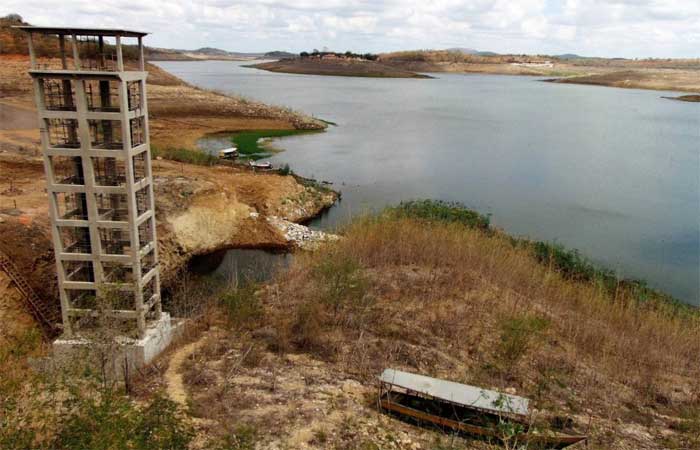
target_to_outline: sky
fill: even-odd
[[[127,28],[151,32],[145,44],[155,47],[190,49],[208,46],[232,51],[259,52],[275,50],[298,51],[327,48],[334,51],[377,52],[417,49],[439,49],[461,47],[505,53],[554,54],[573,53],[590,56],[641,58],[646,57],[700,57],[700,0],[335,0],[1,0],[0,16],[16,12],[33,25]]]

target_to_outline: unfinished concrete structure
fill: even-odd
[[[55,251],[61,304],[64,340],[70,340],[77,329],[89,328],[97,317],[107,317],[125,335],[144,341],[153,328],[170,329],[169,316],[161,311],[161,301],[149,135],[143,38],[147,33],[122,30],[21,26],[28,36],[31,65],[29,73],[33,80],[47,183],[52,236]],[[38,59],[37,43],[53,40],[60,57]],[[126,61],[123,44],[124,38],[135,40],[134,45],[126,48],[133,56]],[[136,361],[136,366],[149,361]]]

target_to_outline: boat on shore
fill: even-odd
[[[250,161],[249,164],[250,167],[256,169],[267,170],[271,170],[273,166],[270,162],[258,162]]]
[[[225,159],[232,160],[238,157],[239,153],[236,147],[231,147],[229,148],[223,149],[219,151],[218,155],[220,159]]]
[[[380,410],[388,411],[402,418],[422,424],[430,424],[441,429],[448,429],[483,439],[506,440],[526,444],[531,448],[548,449],[559,449],[587,441],[587,436],[569,434],[558,431],[540,431],[531,426],[529,420],[529,400],[525,398],[453,382],[386,368],[380,377],[380,387],[378,403]],[[502,429],[512,430],[510,434],[504,437]]]

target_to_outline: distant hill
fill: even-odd
[[[499,56],[499,54],[494,52],[486,51],[480,51],[475,49],[469,48],[465,48],[457,47],[455,48],[450,48],[445,51],[450,52],[457,52],[465,55],[486,56],[484,57],[495,56]]]
[[[476,50],[471,48],[465,48],[457,47],[455,48],[451,48],[447,49],[447,51],[454,52],[459,52],[465,54],[475,54],[480,53]]]
[[[254,53],[232,52],[217,48],[209,47],[204,47],[192,50],[178,49],[149,48],[147,52],[148,59],[153,60],[247,60],[256,59],[264,57],[265,53]]]
[[[298,57],[298,55],[294,53],[283,51],[257,52],[241,52],[227,51],[222,49],[210,47],[204,47],[193,50],[179,49],[149,49],[148,57],[152,60],[242,60],[265,59],[281,59]]]
[[[194,50],[191,51],[192,53],[197,53],[209,55],[224,56],[228,56],[229,52],[221,49],[209,47],[205,47]],[[184,50],[182,51],[185,52],[190,52],[190,51]]]
[[[487,51],[479,51],[475,53],[476,56],[491,57],[500,56],[500,54],[495,52]]]
[[[283,51],[272,51],[264,54],[264,58],[275,59],[277,59],[294,58],[298,56],[297,54]]]
[[[556,58],[563,60],[578,59],[582,59],[586,58],[586,57],[575,54],[574,54],[568,53],[570,54],[552,55]]]

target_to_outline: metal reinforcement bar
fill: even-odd
[[[47,303],[42,301],[20,273],[18,269],[8,256],[0,251],[0,268],[7,273],[10,278],[14,283],[24,298],[24,302],[30,313],[39,323],[45,335],[50,338],[58,334],[60,330],[57,325],[60,320],[58,310]]]

